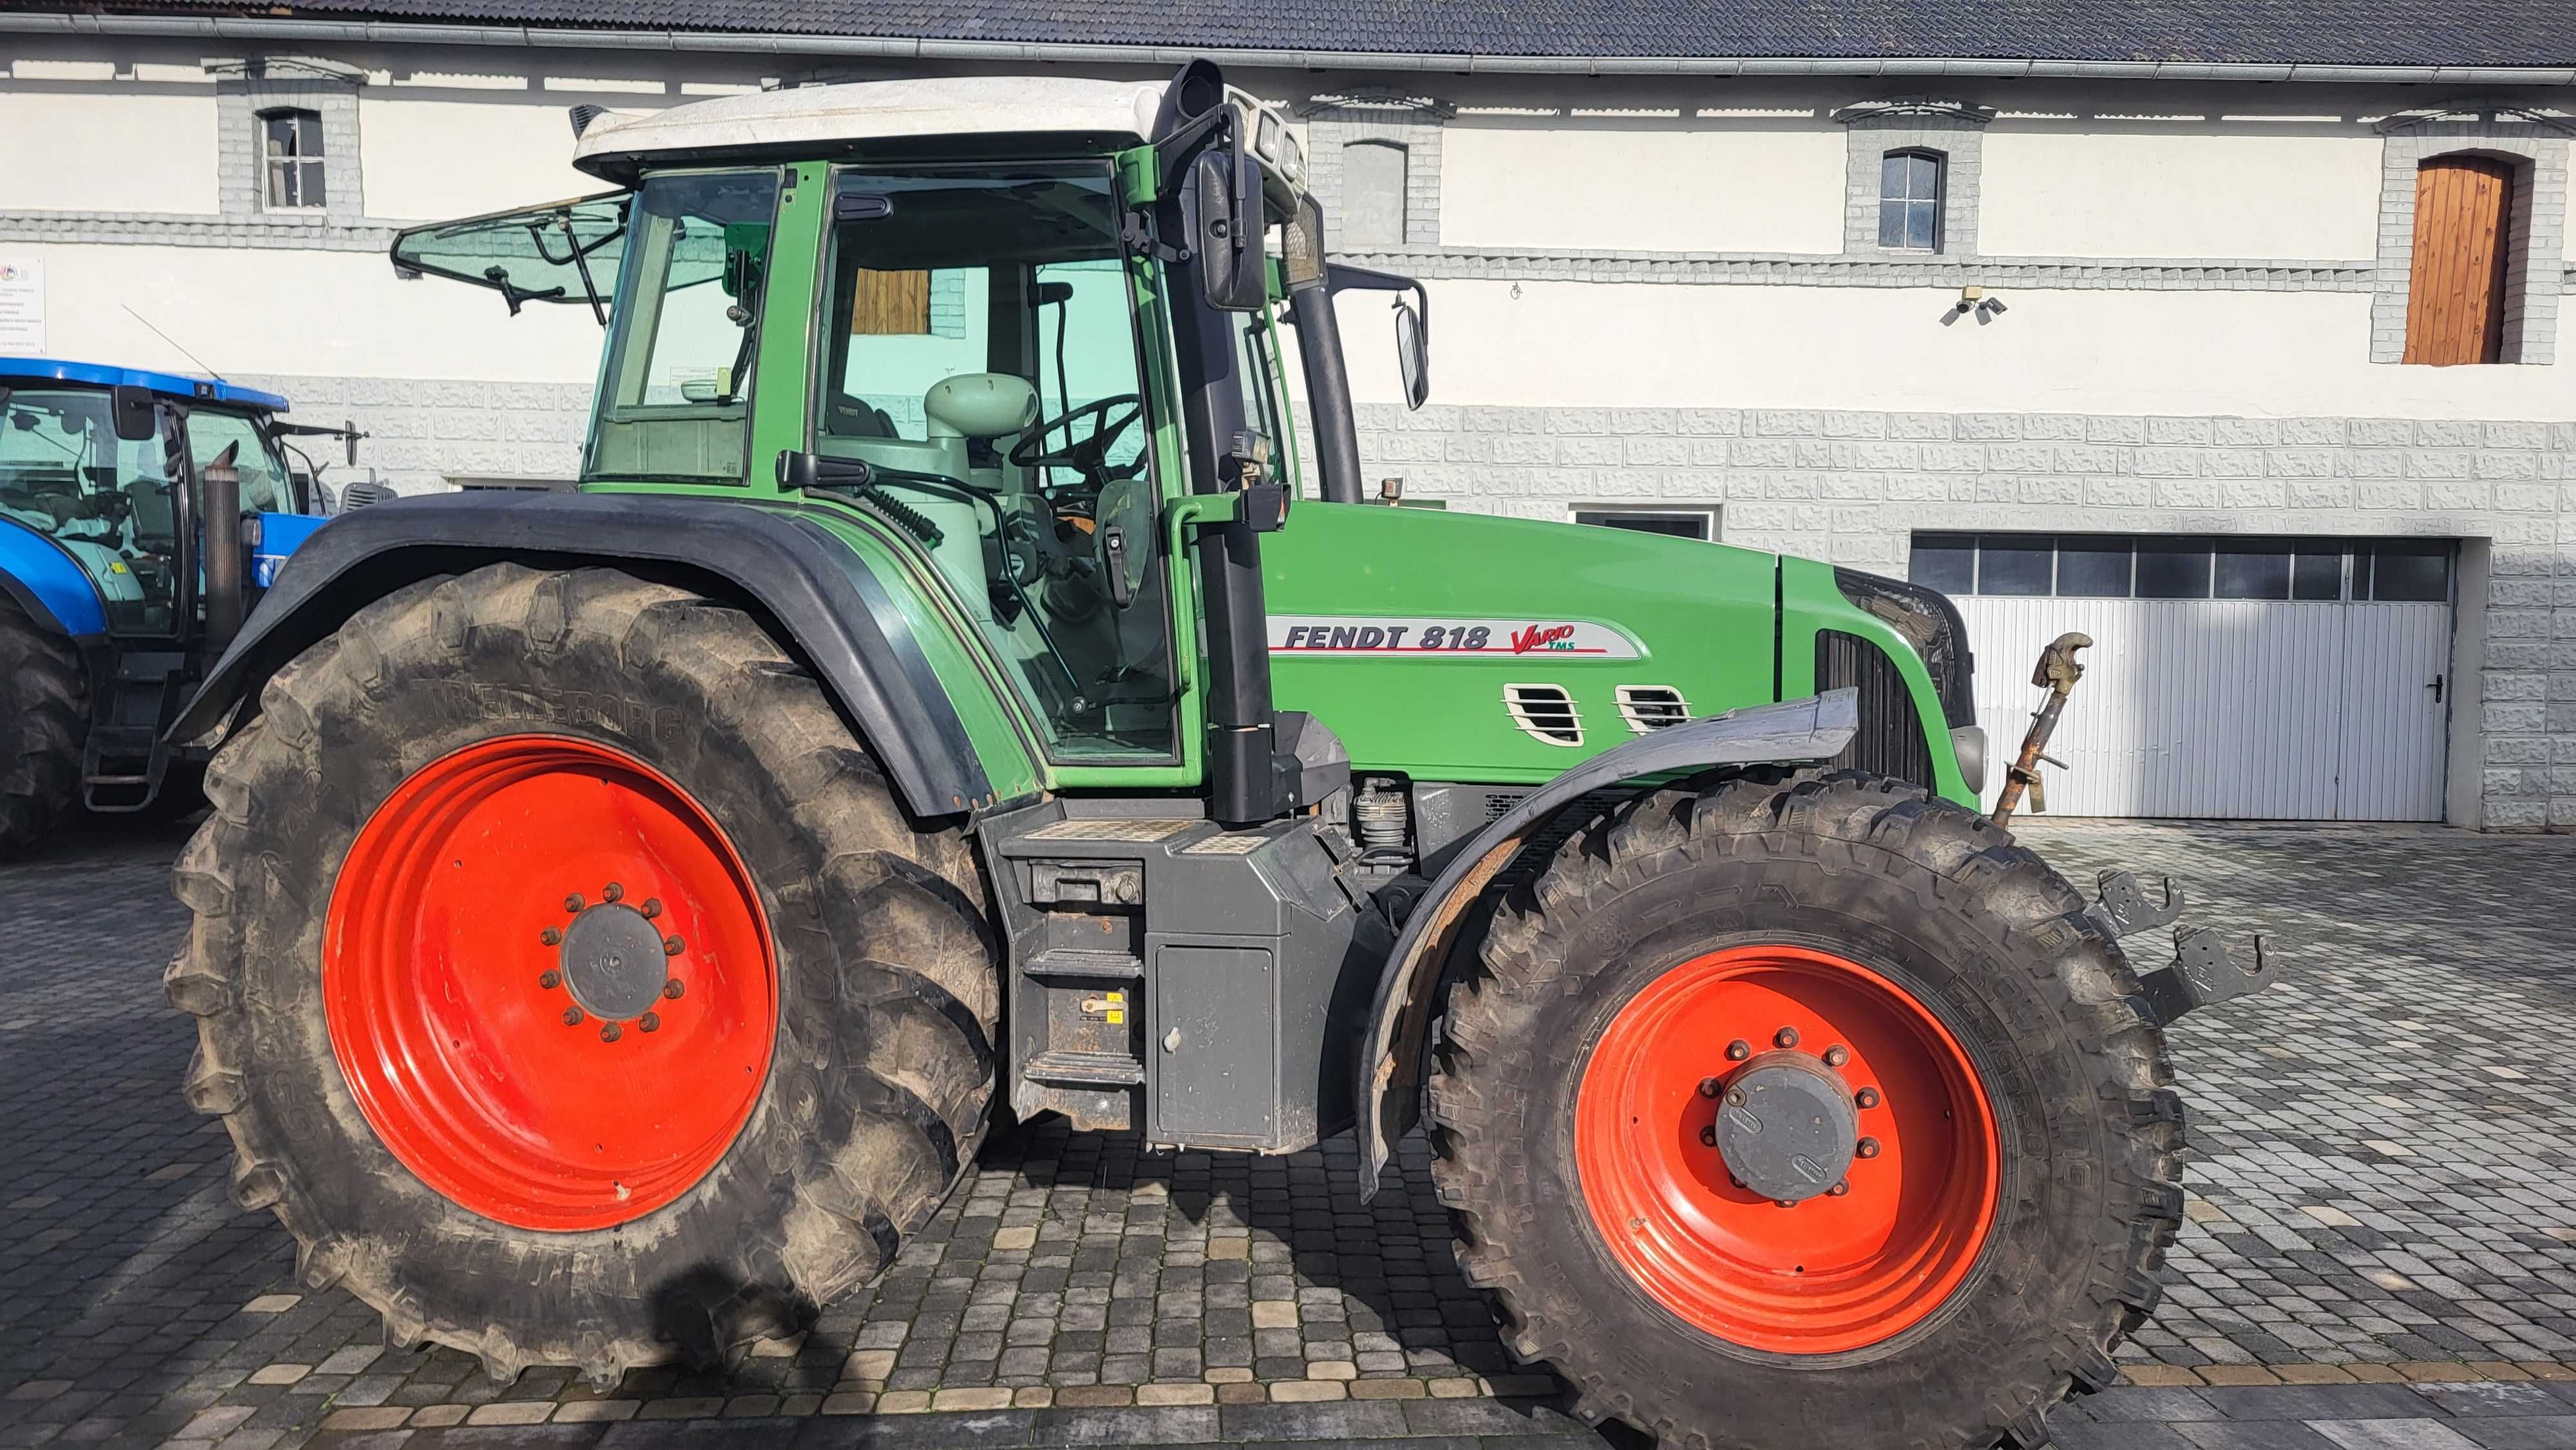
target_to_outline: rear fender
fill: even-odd
[[[1384,967],[1365,1027],[1355,1102],[1362,1106],[1358,1132],[1363,1159],[1359,1181],[1363,1198],[1372,1196],[1393,1144],[1417,1117],[1430,1020],[1442,976],[1473,903],[1524,844],[1563,808],[1590,792],[1626,782],[1724,765],[1801,764],[1831,759],[1847,745],[1858,726],[1858,691],[1846,688],[1809,698],[1741,709],[1665,728],[1588,759],[1525,798],[1459,849],[1412,911]]]
[[[167,733],[171,741],[216,744],[255,715],[264,682],[289,660],[333,632],[363,606],[417,580],[506,560],[541,567],[623,566],[754,609],[810,664],[828,693],[876,755],[908,807],[919,817],[950,816],[990,805],[994,794],[957,713],[904,618],[867,565],[823,530],[789,511],[695,498],[653,495],[524,493],[492,497],[453,494],[387,501],[334,519],[292,552],[257,610]]]

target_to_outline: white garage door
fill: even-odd
[[[2066,769],[2042,766],[2051,815],[2321,820],[2438,820],[2442,814],[2451,622],[2446,558],[2440,600],[2370,598],[2367,545],[2359,570],[2348,557],[2335,599],[2081,597],[1958,593],[1978,665],[1974,692],[1993,758],[1988,803],[2044,692],[2028,684],[2040,648],[2068,629],[2092,636],[2086,669],[2048,750]],[[2388,593],[2432,593],[2421,578]]]

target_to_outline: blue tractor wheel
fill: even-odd
[[[79,800],[83,734],[87,717],[84,674],[69,641],[40,627],[10,601],[0,597],[0,854],[29,846],[46,834]]]

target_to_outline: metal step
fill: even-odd
[[[1024,975],[1045,980],[1074,979],[1086,980],[1109,979],[1141,980],[1145,974],[1143,960],[1131,952],[1051,948],[1036,953],[1023,967]]]
[[[1140,1086],[1145,1080],[1143,1065],[1133,1058],[1118,1054],[1062,1051],[1046,1051],[1031,1058],[1025,1068],[1025,1076],[1046,1083],[1106,1086]]]

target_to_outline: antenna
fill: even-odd
[[[220,373],[205,363],[168,334],[127,304],[121,304],[124,310],[219,383],[227,381]]]

